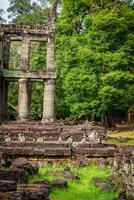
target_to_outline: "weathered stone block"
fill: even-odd
[[[4,192],[15,191],[17,187],[16,184],[16,182],[15,181],[7,180],[0,180],[0,192]]]
[[[66,180],[62,179],[56,179],[51,182],[51,183],[53,187],[66,188],[68,185]]]

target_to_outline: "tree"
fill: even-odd
[[[134,83],[132,80],[134,68],[133,51],[134,48],[133,43],[134,35],[132,34],[134,27],[134,23],[132,20],[134,16],[133,8],[128,2],[114,1],[94,1],[86,0],[72,1],[68,1],[64,1],[63,9],[57,24],[58,28],[57,29],[57,69],[60,82],[58,82],[62,91],[61,94],[57,92],[61,96],[62,100],[59,102],[59,106],[64,106],[66,110],[65,116],[72,115],[80,116],[82,114],[89,114],[98,117],[105,118],[105,125],[110,126],[112,122],[112,111],[119,112],[126,112],[128,108],[134,106],[132,90]],[[111,86],[104,81],[104,77],[111,78]],[[112,82],[116,77],[117,88]],[[127,94],[124,99],[123,96],[124,94]],[[125,81],[122,85],[121,81]],[[124,79],[121,79],[123,75]],[[127,86],[129,81],[129,87]]]
[[[52,4],[50,0],[45,1],[43,0],[39,0],[35,2],[33,2],[30,0],[19,0],[21,1],[15,0],[10,0],[10,5],[7,11],[10,13],[9,17],[13,23],[29,25],[34,25],[32,26],[39,25],[43,25],[49,22],[51,17],[51,4]]]
[[[3,9],[0,9],[0,23],[4,23],[5,21],[3,17],[3,13],[4,13]]]

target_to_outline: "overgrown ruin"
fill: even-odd
[[[4,121],[7,117],[8,99],[8,85],[12,82],[18,82],[19,86],[18,99],[18,119],[21,121],[28,121],[29,117],[31,101],[31,86],[33,82],[42,82],[44,85],[44,97],[43,112],[43,116],[42,121],[54,121],[54,95],[56,75],[54,68],[54,33],[55,31],[53,27],[38,27],[34,28],[29,26],[23,26],[8,24],[10,25],[1,25],[0,28],[0,121]],[[41,41],[47,41],[47,62],[42,66],[42,70],[32,70],[29,65],[30,57],[30,45],[32,41],[40,42]],[[22,51],[21,64],[19,69],[11,69],[9,65],[10,43],[13,41],[22,41]]]
[[[9,24],[9,25],[0,25],[0,124],[0,166],[5,166],[10,163],[11,164],[13,160],[19,157],[25,157],[26,161],[32,164],[40,166],[44,166],[44,163],[51,159],[55,159],[75,160],[77,163],[81,157],[80,162],[84,163],[84,158],[93,160],[101,158],[108,162],[114,159],[115,152],[119,152],[116,145],[106,144],[105,140],[107,132],[104,127],[97,126],[93,126],[89,123],[74,125],[65,125],[54,121],[55,117],[54,110],[54,99],[56,76],[54,65],[54,40],[55,28],[54,26],[42,27],[34,27]],[[16,189],[16,179],[22,181],[22,171],[25,175],[26,167],[24,164],[24,169],[19,170],[22,166],[15,169],[11,168],[8,172],[0,171],[0,185],[2,193],[0,193],[0,197],[15,200],[20,199],[33,199],[29,195],[33,195],[33,188],[36,189],[34,193],[38,198],[48,200],[49,190],[45,191],[45,193],[40,193],[44,185],[40,184],[26,185],[21,185]],[[30,122],[29,120],[30,116],[32,87],[31,86],[33,82],[41,82],[44,86],[43,118],[41,122]],[[33,70],[29,64],[30,58],[30,44],[34,41],[38,42],[43,41],[47,42],[47,62],[43,65],[41,70]],[[7,116],[8,100],[8,87],[11,82],[18,82],[19,87],[18,98],[18,121],[12,122],[5,120],[9,117]],[[22,41],[22,51],[21,64],[19,69],[11,69],[9,65],[10,43],[13,41]],[[133,162],[130,162],[127,167],[132,166],[131,174],[129,182],[131,193],[133,185],[130,183],[133,176]],[[119,175],[120,169],[120,162],[117,162],[117,168],[115,172]],[[11,192],[5,191],[8,193],[3,192],[3,187],[11,187]],[[126,158],[131,161],[133,158],[132,151],[133,153],[133,146],[131,150],[131,158]],[[121,160],[123,156],[119,154]],[[127,191],[129,194],[129,188],[127,187]],[[125,166],[125,160],[122,168]],[[28,196],[24,198],[28,192]],[[38,196],[37,194],[41,195],[43,196]]]

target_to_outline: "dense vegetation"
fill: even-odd
[[[55,65],[58,76],[56,88],[56,112],[57,118],[64,118],[70,116],[74,116],[79,117],[85,115],[91,116],[94,119],[102,119],[102,123],[108,126],[111,126],[112,119],[115,115],[126,113],[129,108],[134,108],[134,42],[133,44],[134,36],[134,6],[133,1],[129,0],[100,0],[62,0],[58,2],[58,10],[56,36],[56,60]],[[10,6],[8,9],[10,20],[15,23],[36,25],[49,23],[51,14],[50,9],[52,0],[38,0],[37,3],[33,3],[29,0],[10,0]],[[35,92],[33,103],[37,109],[32,109],[32,117],[37,119],[41,117],[40,109],[42,105],[42,100],[37,98],[38,94],[42,92],[43,88],[38,84],[34,88]],[[31,57],[31,62],[35,66],[42,66],[42,54],[40,53],[35,56]],[[43,46],[42,44],[38,45],[36,43],[36,49],[40,50]],[[8,95],[12,104],[13,101],[12,94]]]

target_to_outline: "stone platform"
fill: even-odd
[[[64,126],[54,123],[48,124],[44,124],[40,122],[19,123],[15,122],[5,122],[0,127],[0,152],[7,156],[11,156],[15,157],[22,156],[34,157],[43,156],[41,157],[58,156],[56,157],[79,155],[85,155],[89,157],[113,157],[116,149],[116,145],[109,145],[103,142],[106,135],[106,131],[103,127],[95,126],[91,126],[87,124],[69,126],[71,125],[64,125]]]

